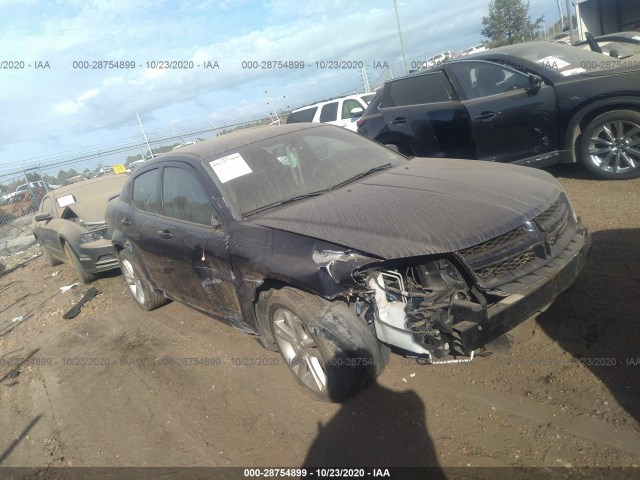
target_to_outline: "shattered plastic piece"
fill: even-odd
[[[58,275],[59,273],[59,271],[57,271],[53,273],[52,272],[51,277],[54,277]]]
[[[413,373],[409,375],[411,376],[409,377],[413,378],[417,375],[414,373]]]
[[[19,322],[25,320],[26,317],[23,314],[12,319],[12,322]]]
[[[71,289],[72,288],[78,285],[78,283],[75,283],[67,286],[59,287],[60,290],[64,293]]]
[[[83,296],[68,312],[64,314],[63,319],[71,319],[79,314],[83,305],[88,301],[92,299],[97,295],[98,291],[95,287],[91,287]]]

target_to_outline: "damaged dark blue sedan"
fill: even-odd
[[[465,160],[410,158],[346,130],[328,125],[295,124],[238,131],[184,148],[146,163],[132,174],[119,197],[108,205],[106,219],[131,296],[143,309],[153,310],[172,298],[257,337],[264,347],[279,351],[301,385],[319,399],[342,401],[373,380],[387,364],[390,351],[422,357],[431,362],[473,358],[473,353],[545,307],[572,284],[585,262],[590,239],[559,183],[547,172],[523,167]]]

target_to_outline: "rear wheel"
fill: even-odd
[[[130,294],[138,305],[143,309],[149,311],[156,309],[168,303],[167,299],[153,290],[141,274],[136,261],[131,253],[126,250],[121,250],[118,255],[120,266]]]
[[[640,177],[640,113],[629,110],[614,110],[600,115],[591,121],[583,131],[580,142],[580,158],[585,167],[592,173],[600,178],[607,179],[628,179]]]
[[[315,398],[326,401],[340,402],[345,400],[373,381],[383,369],[388,359],[384,354],[383,347],[360,320],[342,303],[331,303],[310,294],[288,287],[271,293],[266,308],[272,336],[285,362],[289,367],[300,385]]]
[[[79,282],[84,285],[93,282],[97,278],[95,274],[87,272],[83,267],[79,259],[68,243],[64,243],[64,249],[65,253],[78,278]]]

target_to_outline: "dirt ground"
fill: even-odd
[[[47,266],[36,245],[3,261],[5,269],[0,278],[0,466],[280,466],[327,465],[486,467],[638,466],[640,462],[640,207],[640,180],[617,182],[592,180],[571,165],[550,170],[567,190],[575,208],[593,234],[592,254],[574,289],[562,295],[549,310],[521,325],[513,332],[515,343],[510,352],[477,358],[470,364],[425,366],[395,355],[377,383],[343,405],[319,403],[303,393],[277,353],[266,352],[250,337],[175,302],[153,312],[144,312],[134,305],[119,274],[103,275],[94,283],[100,294],[86,305],[74,320],[61,318],[88,287],[76,287],[63,294],[58,288],[76,281],[68,265]]]

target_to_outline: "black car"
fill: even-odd
[[[144,164],[131,175],[119,198],[108,205],[106,219],[126,282],[135,301],[147,311],[163,305],[166,298],[175,299],[258,338],[265,348],[278,349],[300,383],[321,399],[343,400],[373,379],[386,365],[390,348],[429,360],[473,356],[473,352],[531,316],[571,285],[582,268],[590,239],[557,181],[543,170],[462,160],[408,158],[345,129],[321,124],[295,124],[238,131],[176,151]]]
[[[627,179],[640,176],[640,57],[618,59],[575,47],[539,41],[488,50],[463,59],[451,61],[418,74],[386,82],[358,122],[358,133],[387,145],[393,145],[405,155],[469,158],[542,167],[558,163],[579,162],[600,178]]]

